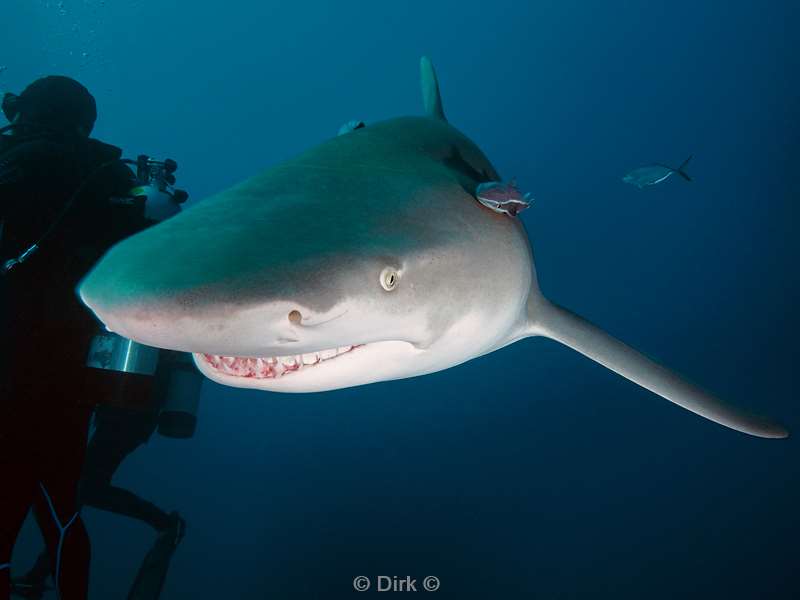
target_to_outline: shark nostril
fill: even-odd
[[[293,310],[289,312],[288,317],[289,321],[294,324],[300,324],[302,319],[302,316],[300,312],[296,310]]]

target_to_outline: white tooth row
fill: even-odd
[[[206,362],[218,370],[230,375],[258,378],[274,378],[300,369],[305,366],[311,366],[351,351],[355,346],[344,346],[338,348],[303,354],[272,357],[262,357],[254,358],[203,354]]]

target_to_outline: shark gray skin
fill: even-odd
[[[533,335],[552,338],[680,406],[726,426],[760,437],[785,437],[788,432],[779,425],[728,406],[578,316],[546,300],[539,289],[528,236],[520,220],[482,206],[473,195],[479,183],[502,180],[482,151],[446,121],[432,63],[421,59],[423,98],[427,116],[398,118],[350,131],[264,172],[114,246],[79,285],[79,295],[109,329],[144,344],[193,353],[197,367],[209,378],[224,385],[281,392],[322,391],[427,374],[452,367]]]

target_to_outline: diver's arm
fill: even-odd
[[[64,155],[59,145],[42,138],[21,142],[7,148],[0,156],[0,218],[4,218],[10,213],[17,213],[19,209],[38,210],[45,208],[47,204],[56,201],[54,192],[75,178],[76,165]],[[43,204],[39,206],[30,206],[31,201],[39,201]]]
[[[103,172],[102,176],[98,177],[98,181],[93,190],[98,197],[108,198],[119,197],[129,197],[133,188],[136,186],[136,177],[132,170],[121,160],[117,160],[112,163],[107,165]]]

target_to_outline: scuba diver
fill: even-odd
[[[85,87],[69,77],[47,76],[32,83],[19,95],[5,93],[1,108],[11,124],[0,130],[0,315],[4,335],[3,354],[0,361],[0,473],[4,481],[0,504],[0,600],[10,598],[10,555],[22,524],[31,507],[46,543],[49,566],[57,594],[62,600],[85,599],[88,588],[90,542],[79,513],[78,486],[84,462],[91,413],[98,402],[128,409],[146,406],[153,393],[154,379],[143,371],[120,374],[107,369],[87,368],[86,351],[97,339],[97,322],[74,292],[78,282],[111,246],[179,210],[178,204],[187,198],[185,192],[165,193],[167,183],[174,183],[175,163],[159,163],[139,156],[138,169],[154,167],[162,186],[143,186],[121,158],[121,149],[89,137],[97,116],[95,100]],[[108,443],[111,417],[98,414],[98,437],[83,494],[84,502],[96,502],[151,521],[173,543],[181,537],[184,525],[177,513],[164,517],[163,512],[109,484],[116,464],[135,447],[133,439],[146,440],[144,417],[124,425],[125,439]]]
[[[126,396],[126,389],[118,390],[115,404],[101,404],[95,408],[94,429],[89,442],[78,493],[79,507],[88,506],[139,520],[149,525],[159,534],[155,544],[148,554],[129,595],[131,599],[158,599],[172,554],[184,536],[186,523],[176,510],[168,514],[157,506],[128,490],[112,485],[113,476],[127,456],[139,447],[148,442],[158,427],[164,436],[189,437],[188,433],[165,431],[165,422],[162,413],[164,400],[170,394],[163,387],[174,382],[174,365],[185,363],[186,354],[162,350],[153,382],[154,387],[150,402],[146,406],[131,408],[119,401]],[[25,575],[12,579],[12,592],[19,597],[37,600],[49,589],[46,582],[52,571],[47,551],[42,551],[33,566]]]

